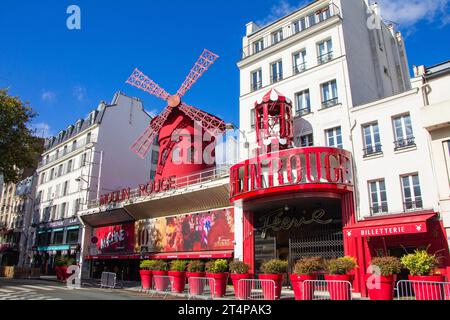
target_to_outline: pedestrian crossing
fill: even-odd
[[[59,298],[49,295],[50,292],[57,290],[71,290],[68,288],[63,286],[43,285],[18,285],[16,286],[0,286],[0,300],[63,300]]]

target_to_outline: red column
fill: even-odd
[[[253,212],[249,211],[244,211],[243,218],[243,248],[244,262],[250,266],[250,273],[254,274],[254,227],[253,222],[254,216]]]

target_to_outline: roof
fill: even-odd
[[[443,62],[436,65],[431,66],[426,68],[426,72],[425,77],[430,78],[439,76],[450,72],[450,59],[449,61]]]
[[[290,104],[291,102],[291,100],[285,96],[275,89],[271,89],[270,91],[265,94],[262,98],[258,99],[255,103],[255,107],[264,103],[273,102],[281,102]]]

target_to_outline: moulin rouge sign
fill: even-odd
[[[332,148],[320,147],[311,147],[309,148],[298,148],[285,150],[261,156],[247,160],[232,167],[230,173],[230,196],[232,201],[284,191],[305,190],[305,191],[348,190],[352,188],[352,173],[351,154],[345,150]]]
[[[157,193],[171,190],[175,188],[175,175],[167,178],[162,178],[156,181],[151,181],[145,184],[141,184],[137,190],[137,192],[132,192],[131,188],[125,188],[121,190],[105,194],[100,197],[100,206],[123,202],[132,198],[146,196]]]

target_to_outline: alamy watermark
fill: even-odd
[[[69,30],[80,30],[81,28],[81,10],[79,6],[77,5],[71,5],[67,7],[66,13],[70,15],[68,16],[66,21],[66,25]]]

